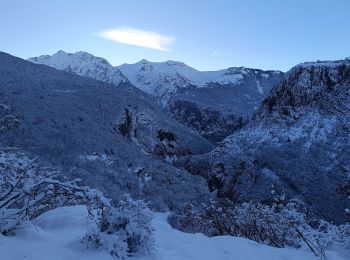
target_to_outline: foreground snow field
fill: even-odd
[[[47,213],[38,218],[34,223],[39,227],[33,226],[29,226],[18,231],[17,235],[12,237],[5,237],[0,234],[0,260],[17,260],[21,259],[32,260],[109,260],[113,259],[106,251],[99,251],[87,250],[79,241],[86,229],[87,221],[87,212],[85,207],[81,206],[74,207],[65,207],[54,210]],[[300,250],[285,248],[275,248],[259,244],[253,241],[241,238],[225,236],[209,238],[201,234],[187,234],[171,228],[166,220],[166,214],[156,214],[153,222],[156,232],[156,238],[157,250],[153,255],[134,257],[130,259],[139,260],[148,260],[152,259],[171,260],[203,260],[207,259],[224,260],[312,260],[318,259],[310,252],[306,250]],[[328,260],[346,260],[334,252],[327,252]]]

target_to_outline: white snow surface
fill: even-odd
[[[243,79],[242,72],[238,68],[236,74],[227,74],[227,69],[220,70],[216,71],[199,71],[189,66],[184,63],[175,61],[157,62],[152,62],[145,60],[141,60],[140,62],[133,64],[124,64],[118,67],[127,78],[133,83],[137,86],[143,78],[147,78],[148,81],[157,81],[163,77],[167,76],[171,78],[179,78],[186,79],[188,83],[190,83],[198,87],[203,87],[207,84],[211,82],[224,83],[237,83]]]
[[[244,79],[243,74],[244,71],[238,68],[232,74],[232,70],[226,69],[215,71],[199,71],[181,62],[174,61],[158,62],[152,62],[145,60],[141,60],[140,62],[133,64],[124,64],[118,67],[121,72],[125,75],[134,86],[145,92],[166,102],[169,97],[179,89],[183,88],[194,87],[200,88],[208,86],[210,83],[229,84],[238,84]]]
[[[105,251],[98,251],[90,249],[86,249],[79,241],[84,234],[87,224],[87,212],[85,206],[76,206],[72,207],[64,207],[53,210],[44,214],[34,221],[35,226],[31,225],[26,226],[19,230],[16,235],[7,237],[0,235],[0,260],[20,260],[18,259],[34,260],[110,260],[114,259]],[[245,260],[318,260],[310,251],[302,249],[284,248],[276,248],[260,244],[243,238],[224,236],[210,238],[200,234],[191,234],[185,233],[172,229],[166,221],[167,217],[166,213],[156,213],[153,222],[156,232],[156,241],[157,251],[148,256],[136,256],[129,259],[142,260],[149,260],[153,259],[160,260]],[[327,252],[328,260],[346,260],[334,252]]]

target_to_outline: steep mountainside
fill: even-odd
[[[114,199],[122,192],[129,192],[135,196],[150,200],[152,207],[160,209],[177,206],[182,201],[205,198],[207,190],[205,182],[199,178],[194,178],[162,161],[162,159],[172,159],[185,154],[209,152],[213,146],[205,140],[162,113],[150,97],[128,83],[124,83],[117,87],[84,77],[78,76],[41,65],[31,63],[0,52],[0,146],[18,147],[56,166],[61,167],[72,176],[81,177],[91,186],[100,188]],[[184,198],[180,199],[174,196],[181,190]]]
[[[332,62],[306,63],[297,66],[290,70],[280,84],[274,88],[254,115],[252,121],[240,130],[225,139],[221,145],[207,156],[180,162],[194,173],[203,173],[209,180],[213,190],[218,189],[218,196],[229,197],[235,200],[272,200],[270,192],[273,185],[280,193],[285,192],[287,198],[297,198],[303,200],[311,211],[318,216],[338,222],[345,222],[345,208],[349,206],[348,200],[340,192],[346,180],[350,162],[350,60]]]
[[[204,72],[196,70],[183,63],[174,61],[160,62],[151,62],[144,60],[134,64],[124,64],[118,67],[114,67],[105,60],[82,52],[70,54],[61,51],[51,56],[47,55],[29,59],[32,62],[47,65],[62,70],[70,71],[79,75],[86,76],[117,85],[122,81],[128,80],[135,86],[144,92],[156,98],[162,105],[166,107],[174,118],[213,141],[218,141],[242,126],[269,92],[271,88],[279,82],[283,75],[281,71],[266,71],[244,68],[232,68],[216,71],[208,71]]]
[[[205,88],[181,89],[171,97],[169,103],[170,111],[174,118],[188,126],[197,130],[204,136],[213,141],[221,141],[225,137],[241,127],[246,123],[248,119],[259,106],[265,96],[269,93],[270,89],[278,83],[283,76],[283,73],[274,71],[263,71],[255,69],[239,68],[230,68],[224,73],[232,75],[241,75],[240,80],[236,82],[211,82],[207,83]]]
[[[305,148],[309,148],[313,145],[330,140],[334,137],[338,138],[343,136],[346,140],[349,136],[349,120],[348,122],[350,107],[350,60],[343,60],[332,62],[306,63],[298,65],[289,71],[285,78],[277,87],[273,89],[270,95],[264,100],[262,105],[254,115],[252,122],[245,128],[254,130],[250,139],[255,145],[269,140],[270,143],[279,145],[280,142],[290,142],[302,139],[306,140],[305,144]],[[237,141],[237,137],[242,135],[238,133],[227,138],[223,147],[224,150],[235,153],[238,149],[232,149]],[[240,133],[251,133],[244,130]]]

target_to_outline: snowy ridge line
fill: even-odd
[[[67,53],[63,51],[59,51],[52,55],[44,55],[37,57],[29,58],[28,60],[35,63],[47,65],[61,70],[70,71],[82,76],[86,76],[90,77],[118,85],[120,82],[129,81],[141,90],[153,96],[161,98],[167,98],[178,89],[182,88],[195,87],[199,88],[209,86],[213,83],[238,85],[243,81],[245,76],[249,75],[253,76],[260,75],[266,79],[268,79],[270,75],[283,74],[281,71],[271,70],[264,71],[256,69],[241,67],[232,67],[215,71],[199,71],[181,62],[171,60],[164,62],[151,62],[144,59],[134,64],[123,64],[119,66],[112,66],[107,60],[97,57],[85,52]]]

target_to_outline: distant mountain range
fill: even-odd
[[[257,69],[241,68],[232,68],[216,71],[198,71],[181,62],[172,61],[160,62],[151,62],[144,60],[134,64],[124,64],[115,68],[105,60],[84,52],[78,52],[73,54],[60,51],[51,56],[47,55],[28,59],[32,62],[49,66],[62,70],[96,79],[116,85],[128,81],[139,89],[153,97],[163,106],[167,108],[174,118],[213,141],[218,141],[242,126],[274,85],[283,77],[283,73],[279,71],[264,71]]]

